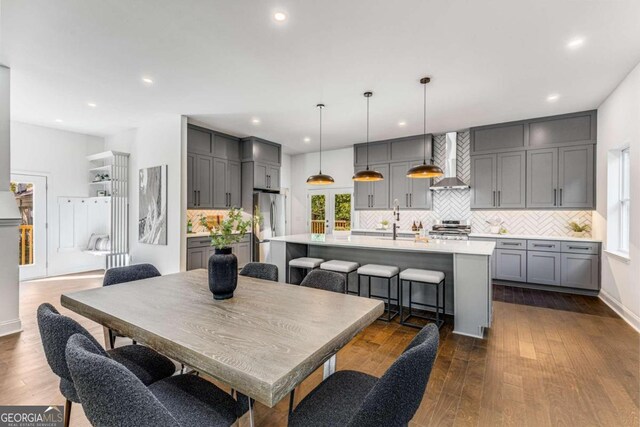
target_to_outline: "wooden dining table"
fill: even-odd
[[[331,374],[335,368],[335,354],[357,334],[373,322],[383,313],[384,305],[382,301],[310,288],[240,276],[233,298],[225,300],[214,300],[208,286],[208,270],[201,269],[61,295],[61,305],[119,333],[151,347],[169,357],[228,385],[232,388],[269,407],[273,407],[316,369],[325,364],[325,376]]]

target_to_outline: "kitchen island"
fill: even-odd
[[[301,274],[297,269],[293,269],[289,278],[287,265],[291,259],[308,256],[330,260],[343,260],[357,262],[361,265],[372,263],[397,266],[402,270],[408,268],[419,268],[441,271],[446,274],[445,289],[446,300],[445,311],[454,316],[454,333],[480,338],[484,338],[484,328],[490,327],[492,314],[491,259],[495,246],[495,242],[442,240],[432,240],[427,243],[417,242],[412,238],[399,237],[396,241],[389,237],[363,236],[347,235],[343,236],[308,234],[299,234],[272,238],[270,256],[267,261],[278,266],[280,282],[300,283]],[[414,286],[413,301],[431,304],[435,303],[435,289],[430,286]],[[372,278],[372,293],[385,295],[386,290],[381,279]],[[361,290],[363,296],[367,296],[366,283],[363,279]],[[355,274],[350,279],[350,289],[354,289],[356,278]],[[408,307],[408,296],[405,291],[403,305]],[[396,297],[394,288],[391,296]]]

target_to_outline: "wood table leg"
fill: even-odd
[[[110,333],[109,328],[103,326],[104,342],[105,349],[110,349],[112,348],[111,343]]]

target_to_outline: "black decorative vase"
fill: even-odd
[[[237,285],[238,272],[237,265],[237,259],[229,246],[221,249],[215,249],[215,253],[209,258],[208,265],[209,288],[212,293],[215,300],[222,300],[232,298]]]

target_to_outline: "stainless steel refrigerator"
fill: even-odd
[[[272,237],[284,236],[285,230],[285,225],[286,221],[285,212],[285,196],[281,194],[259,192],[255,192],[253,198],[254,216],[256,213],[255,208],[257,207],[262,218],[261,224],[257,230],[253,230],[254,243],[253,252],[253,257],[254,261],[265,262],[269,259],[269,252],[270,244],[267,240]]]

